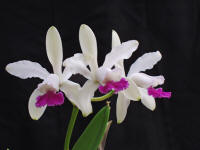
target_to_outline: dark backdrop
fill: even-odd
[[[169,100],[157,100],[157,109],[152,113],[139,102],[130,104],[126,120],[121,125],[116,125],[115,109],[116,97],[112,98],[112,105],[111,119],[114,121],[109,134],[106,150],[199,150],[200,145],[199,141],[200,137],[200,120],[199,116],[200,112],[199,105],[200,104],[199,93],[200,76],[199,71],[200,47],[199,0],[104,0],[76,0],[70,1],[24,0],[12,1],[8,0],[5,2],[1,1],[0,10],[0,35],[1,39],[0,46],[1,89],[0,106],[0,149],[5,150],[7,146],[12,150],[62,150],[63,146],[66,129],[72,108],[70,103],[67,101],[60,107],[48,108],[43,117],[38,121],[31,120],[28,114],[27,106],[29,97],[32,92],[40,81],[37,79],[32,79],[22,80],[12,76],[5,72],[4,67],[10,62],[26,59],[38,62],[51,71],[52,69],[46,55],[45,46],[45,38],[47,29],[53,24],[57,27],[62,37],[64,52],[64,58],[70,57],[75,53],[80,52],[78,37],[79,26],[83,23],[88,24],[95,32],[98,42],[98,54],[99,62],[101,65],[105,55],[110,51],[111,43],[111,30],[114,29],[119,33],[122,41],[133,39],[137,39],[140,43],[138,51],[134,53],[132,59],[125,61],[126,70],[136,58],[146,52],[160,50],[163,55],[163,60],[149,74],[163,74],[166,78],[166,82],[164,88],[173,92],[173,97]],[[79,114],[72,141],[75,142],[93,115],[85,119]],[[94,105],[96,111],[105,104],[103,103]],[[73,78],[77,81],[82,78]]]

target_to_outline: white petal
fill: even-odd
[[[69,79],[72,75],[72,74],[69,68],[65,68],[63,72],[62,79],[61,83],[64,81]]]
[[[121,43],[121,42],[119,37],[116,31],[112,30],[112,48],[116,47],[122,44]]]
[[[128,107],[129,107],[130,101],[130,100],[125,97],[123,93],[120,92],[118,93],[117,104],[116,112],[117,116],[117,123],[122,123],[124,120],[126,116]]]
[[[121,43],[121,42],[119,37],[116,31],[113,30],[112,33],[112,51],[117,49],[114,49],[114,47],[116,47],[122,44]],[[125,76],[124,64],[124,60],[121,60],[115,65],[116,67],[121,69],[123,73],[123,76]]]
[[[74,102],[77,102],[73,100],[75,99],[75,100],[77,99],[81,89],[80,85],[76,83],[69,80],[67,80],[63,82],[62,83],[60,86],[60,90],[64,92],[66,97],[74,104],[76,105],[76,103]]]
[[[123,71],[121,70],[122,69],[117,67],[111,70],[112,69],[100,67],[97,71],[96,74],[96,80],[101,83],[104,84],[109,81],[113,80],[114,81],[118,81],[122,78],[123,74]]]
[[[48,91],[58,91],[59,89],[59,79],[58,75],[54,74],[50,74],[43,82],[38,85],[38,90],[43,93],[46,93]]]
[[[94,93],[98,87],[98,84],[90,80],[88,80],[81,89],[78,84],[76,84],[70,81],[66,82],[63,82],[60,89],[63,91],[68,99],[82,111],[83,116],[88,116],[92,111],[91,99],[94,95]]]
[[[124,93],[125,97],[131,100],[136,101],[140,100],[141,98],[140,92],[138,87],[137,86],[131,79],[127,78],[126,79],[128,80],[129,84],[129,86],[126,90],[122,91]]]
[[[121,68],[115,67],[115,68],[108,72],[105,79],[104,79],[106,84],[107,80],[108,81],[114,80],[112,81],[118,81],[122,78],[123,74],[123,70],[122,72]]]
[[[96,90],[97,90],[99,85],[98,83],[91,80],[88,80],[83,86],[81,90],[79,104],[80,110],[81,110],[84,117],[85,117],[92,113],[92,111],[91,98],[94,97],[94,94]]]
[[[63,56],[62,43],[60,35],[57,29],[53,26],[49,28],[47,32],[46,39],[46,45],[47,55],[49,60],[52,65],[55,75],[56,73],[59,76],[61,76],[62,72],[62,64]]]
[[[136,73],[147,70],[148,69],[152,69],[154,65],[158,63],[158,61],[160,61],[162,57],[161,53],[158,51],[155,52],[147,53],[140,57],[132,64],[128,73],[128,77],[131,77],[133,73]]]
[[[73,74],[77,74],[79,73],[88,79],[91,79],[91,74],[89,70],[87,69],[87,65],[84,60],[84,56],[82,54],[78,53],[74,55],[74,56],[67,59],[65,59],[65,62],[64,60],[63,65],[67,68],[65,69],[69,69],[69,71]]]
[[[89,65],[92,72],[95,72],[96,71],[98,67],[97,58],[97,45],[96,38],[93,32],[90,28],[90,27],[84,24],[83,23],[80,27],[79,34],[79,40],[82,51],[86,61]]]
[[[37,77],[41,79],[45,79],[49,74],[49,72],[38,63],[29,61],[27,60],[23,60],[21,61],[20,61],[8,64],[6,67],[6,71],[9,73],[22,79],[32,78],[33,77]]]
[[[104,83],[102,82],[105,82],[106,77],[109,71],[110,73],[111,71],[111,69],[101,67],[99,68],[98,69],[96,73],[96,80],[102,84]]]
[[[153,111],[155,110],[156,106],[155,100],[154,97],[153,97],[149,95],[148,94],[147,89],[144,89],[140,88],[141,96],[141,102],[149,109]]]
[[[129,41],[125,42],[118,46],[113,48],[110,53],[107,54],[104,62],[103,67],[108,68],[112,68],[112,66],[116,64],[121,60],[130,58],[132,54],[137,48],[139,44],[138,41],[134,40]]]
[[[29,113],[32,119],[34,120],[38,120],[43,114],[44,113],[47,106],[41,107],[36,107],[35,102],[36,104],[36,98],[41,95],[43,94],[38,90],[36,88],[31,95],[29,100],[28,107]]]
[[[98,87],[98,84],[93,82],[94,81],[88,80],[81,89],[78,84],[77,84],[70,81],[62,83],[61,88],[61,89],[73,104],[77,106],[82,112],[84,116],[86,116],[93,112],[92,111],[91,99],[94,95],[94,93]]]
[[[152,87],[156,87],[156,86],[164,84],[164,80],[165,80],[163,76],[162,75],[158,76],[150,76],[146,74],[142,73],[136,73],[132,74],[131,78],[137,85],[138,86],[144,88],[148,88],[152,86]]]

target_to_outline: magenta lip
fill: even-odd
[[[154,89],[153,87],[149,87],[148,90],[148,94],[154,97],[155,98],[171,98],[171,92],[163,92],[163,89],[162,88]]]
[[[36,100],[37,100],[35,104],[37,108],[38,107],[42,107],[46,105],[49,106],[55,106],[62,105],[64,102],[64,96],[62,92],[59,92],[57,93],[53,91],[48,91],[48,92],[42,95],[37,97]]]
[[[128,81],[124,78],[121,78],[120,81],[115,82],[113,81],[108,81],[104,86],[102,85],[99,86],[99,91],[103,94],[105,94],[112,90],[114,90],[116,94],[117,93],[120,91],[127,89],[129,85]]]

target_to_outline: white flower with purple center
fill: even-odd
[[[135,61],[131,66],[127,76],[126,79],[130,82],[128,83],[134,82],[137,86],[136,91],[131,91],[134,93],[138,93],[138,95],[140,95],[139,101],[141,98],[141,101],[145,106],[151,110],[154,110],[156,106],[154,97],[155,98],[170,98],[171,96],[171,92],[163,92],[162,88],[156,89],[152,88],[163,84],[164,84],[164,78],[162,75],[158,76],[150,76],[142,72],[149,69],[152,69],[155,64],[160,61],[162,57],[160,52],[158,51],[156,52],[146,53]],[[118,123],[119,123],[123,122],[126,116],[128,107],[130,103],[130,100],[136,100],[134,99],[130,99],[130,97],[127,97],[127,94],[124,94],[126,90],[118,93],[117,106],[117,110],[116,108],[117,114],[117,119]],[[114,30],[112,33],[112,46],[113,48],[121,44],[120,39],[118,35]],[[120,60],[116,66],[122,70],[125,76],[125,73],[123,61],[123,60]]]
[[[24,60],[8,64],[6,67],[6,71],[13,75],[18,77],[22,79],[25,79],[35,77],[39,78],[43,80],[33,92],[30,97],[28,107],[29,113],[32,119],[37,120],[43,115],[47,106],[53,106],[62,105],[64,102],[64,97],[63,93],[59,91],[61,87],[66,86],[70,89],[74,89],[74,94],[77,94],[80,87],[79,85],[75,83],[68,80],[68,78],[72,75],[71,72],[66,69],[65,70],[63,74],[62,71],[62,67],[63,55],[62,44],[61,39],[59,33],[56,28],[52,26],[48,31],[46,37],[46,49],[48,58],[53,68],[53,74],[51,74],[44,68],[38,63],[29,61],[30,60]]]
[[[123,43],[118,46],[113,48],[110,53],[106,54],[105,60],[102,66],[100,67],[98,66],[97,57],[97,45],[96,38],[92,30],[86,25],[84,24],[80,26],[79,35],[79,39],[82,52],[82,54],[80,53],[76,54],[72,57],[65,60],[63,64],[63,65],[71,70],[73,74],[75,74],[79,73],[89,80],[85,83],[87,83],[91,85],[88,90],[95,92],[98,88],[99,86],[99,88],[102,93],[106,93],[111,90],[113,90],[116,92],[122,91],[128,88],[129,87],[135,90],[136,86],[136,85],[131,83],[126,80],[126,78],[123,78],[123,74],[121,68],[111,68],[113,67],[121,60],[127,59],[131,57],[132,53],[136,50],[138,46],[138,42],[135,40],[128,41]],[[133,97],[135,98],[139,95],[134,95],[134,92],[133,92],[129,90],[126,92],[128,96],[132,98]],[[86,67],[89,66],[89,69]],[[90,95],[93,96],[94,94]]]

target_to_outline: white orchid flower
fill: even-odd
[[[72,57],[65,60],[63,64],[66,68],[69,68],[72,72],[74,74],[80,73],[82,75],[89,80],[84,84],[88,84],[88,91],[91,91],[91,95],[84,98],[88,98],[88,101],[91,101],[91,99],[94,95],[94,93],[100,85],[104,85],[108,83],[112,82],[119,85],[119,84],[123,85],[113,90],[119,90],[119,91],[124,89],[128,87],[128,82],[122,79],[123,75],[122,70],[119,68],[115,68],[113,69],[111,68],[121,60],[126,59],[128,59],[137,48],[139,43],[135,40],[128,41],[123,43],[118,46],[113,48],[110,53],[106,54],[105,60],[102,66],[100,67],[98,66],[97,57],[97,45],[96,38],[92,30],[86,25],[84,24],[80,26],[79,34],[79,38],[80,44],[82,50],[82,54],[80,53],[76,54]],[[128,97],[136,99],[138,95],[131,91],[126,91]],[[136,85],[131,81],[130,82],[132,83],[129,83],[131,88],[135,89]],[[89,69],[88,70],[87,65],[89,65]]]
[[[156,105],[154,97],[164,97],[168,98],[171,93],[169,92],[162,92],[162,89],[158,89],[159,91],[156,90],[151,87],[155,87],[164,83],[164,78],[162,75],[158,76],[150,76],[142,72],[149,69],[152,69],[155,64],[159,61],[161,60],[161,54],[158,50],[157,52],[146,53],[135,61],[131,66],[129,71],[127,77],[126,77],[130,84],[132,82],[137,85],[139,90],[141,101],[146,107],[153,111],[155,109]],[[120,92],[119,91],[117,102],[117,110],[116,108],[117,114],[117,119],[118,123],[120,123],[124,120],[127,113],[127,110],[131,99],[125,93],[126,90],[130,90],[129,89],[129,88],[124,91]],[[118,35],[114,30],[112,33],[112,46],[113,48],[121,44],[120,39]],[[124,65],[123,64],[123,60],[122,60],[118,62],[117,67],[121,68],[122,69],[125,75]],[[133,89],[130,89],[134,93],[138,90],[134,91],[133,90]],[[157,94],[160,96],[155,96]]]
[[[80,87],[79,85],[68,80],[68,79],[71,75],[71,72],[67,71],[66,70],[64,74],[62,74],[62,67],[63,55],[62,44],[61,39],[59,33],[56,28],[52,26],[49,29],[46,36],[46,49],[48,58],[53,68],[53,72],[52,74],[50,73],[38,63],[27,60],[24,60],[8,64],[6,67],[6,71],[9,73],[22,79],[25,79],[34,77],[39,78],[43,80],[43,82],[39,84],[37,88],[34,90],[29,99],[28,107],[29,113],[32,119],[37,120],[43,115],[47,106],[54,106],[63,104],[64,100],[64,96],[63,96],[62,92],[59,92],[60,86],[63,85],[68,86],[71,90],[74,89],[73,93],[74,92],[77,91]],[[72,94],[76,94],[78,93],[74,93]]]

